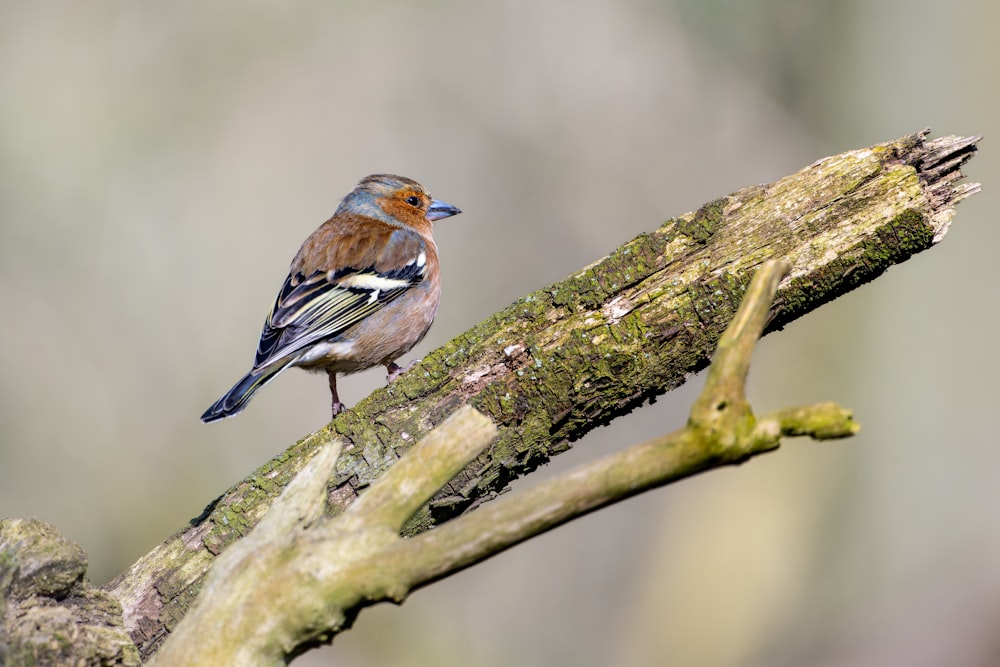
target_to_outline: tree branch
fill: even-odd
[[[493,441],[497,431],[488,418],[466,405],[429,434],[343,514],[329,520],[323,518],[327,484],[344,442],[338,438],[323,446],[287,488],[255,530],[220,556],[208,575],[197,602],[151,661],[150,665],[186,667],[228,665],[282,665],[314,643],[327,640],[349,624],[361,606],[400,595],[404,591],[392,566],[382,558],[389,546],[400,541],[399,531],[405,521],[453,476]]]
[[[686,428],[593,461],[536,487],[504,497],[472,513],[393,545],[405,554],[393,561],[407,570],[411,589],[423,586],[483,560],[503,550],[592,511],[711,468],[741,463],[749,458],[777,448],[783,435],[807,435],[819,440],[848,437],[859,430],[850,412],[830,402],[782,411],[757,421],[743,396],[750,356],[768,318],[768,309],[780,279],[788,272],[788,266],[782,262],[767,262],[753,281],[735,321],[723,336],[706,385],[692,409]]]
[[[139,653],[123,626],[121,607],[111,594],[95,588],[86,578],[87,557],[82,548],[59,534],[55,528],[36,519],[0,518],[0,665],[118,665],[122,667],[137,667],[141,664]]]
[[[339,437],[347,443],[328,493],[329,511],[341,511],[396,462],[400,453],[466,402],[492,418],[500,433],[491,448],[450,482],[404,529],[415,534],[495,497],[514,478],[532,470],[591,429],[633,409],[647,399],[681,385],[688,375],[705,367],[726,324],[730,322],[753,272],[768,258],[784,258],[792,272],[780,286],[770,315],[772,331],[879,275],[891,265],[933,245],[947,232],[957,202],[979,190],[977,184],[959,184],[961,166],[974,155],[977,138],[948,137],[927,141],[927,131],[825,159],[772,184],[746,188],[663,224],[566,280],[534,292],[432,353],[416,368],[271,461],[212,503],[191,525],[155,549],[105,588],[122,601],[127,629],[147,657],[187,609],[214,557],[256,525],[278,494],[317,451]],[[810,414],[781,413],[760,421],[789,434],[810,427]]]
[[[279,666],[317,643],[328,642],[351,622],[361,608],[381,600],[402,601],[411,591],[588,512],[705,469],[738,462],[778,447],[783,429],[780,420],[757,423],[743,393],[751,352],[765,325],[771,300],[788,267],[784,262],[766,262],[752,282],[740,310],[722,338],[705,387],[684,429],[592,463],[535,488],[509,497],[408,540],[398,534],[404,523],[434,494],[492,441],[497,432],[487,417],[465,405],[419,443],[340,516],[324,518],[325,487],[344,443],[339,438],[322,447],[282,494],[257,528],[218,558],[194,606],[150,662],[157,667],[214,665]],[[855,434],[857,427],[847,411],[801,409],[796,412],[817,425],[814,431],[834,438]]]

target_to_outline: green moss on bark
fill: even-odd
[[[499,494],[511,480],[563,449],[589,430],[680,384],[691,374],[705,367],[755,270],[768,258],[784,258],[793,270],[779,290],[771,328],[775,328],[876,277],[889,266],[929,246],[953,212],[954,201],[975,191],[955,186],[957,170],[975,149],[975,142],[954,138],[953,144],[925,145],[924,132],[903,139],[821,160],[775,183],[742,189],[638,237],[568,279],[533,292],[424,358],[423,363],[386,389],[375,392],[324,429],[304,439],[230,491],[173,540],[195,546],[163,551],[168,562],[142,562],[110,587],[125,597],[147,599],[134,592],[154,587],[190,561],[199,541],[216,552],[250,527],[318,446],[337,434],[349,440],[330,496],[345,503],[396,461],[398,455],[466,401],[494,419],[501,434],[491,449],[456,478],[415,525],[421,530]],[[176,602],[166,598],[135,612],[149,627]],[[157,637],[141,629],[136,634],[145,654],[155,648]],[[188,573],[186,586],[194,585],[200,575]],[[947,145],[955,145],[958,156],[949,156]]]

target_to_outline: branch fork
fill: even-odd
[[[540,486],[506,497],[409,539],[399,535],[408,520],[497,437],[497,429],[490,419],[470,406],[462,406],[402,458],[339,516],[324,517],[327,486],[344,443],[339,438],[320,448],[251,533],[218,557],[196,602],[150,663],[155,666],[236,664],[269,666],[286,664],[288,659],[348,628],[362,607],[381,601],[402,602],[410,592],[588,512],[711,467],[739,462],[778,447],[782,435],[808,435],[818,439],[846,437],[858,431],[850,413],[832,404],[781,410],[757,421],[743,392],[752,351],[766,324],[777,287],[790,268],[782,261],[766,262],[751,283],[739,311],[721,339],[703,391],[695,403],[686,428],[592,462]]]

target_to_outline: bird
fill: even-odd
[[[200,416],[203,422],[213,422],[240,413],[257,391],[288,367],[328,373],[333,418],[346,409],[337,393],[337,375],[353,373],[380,365],[386,366],[388,384],[414,365],[403,368],[395,362],[423,339],[438,311],[441,289],[438,249],[432,236],[433,222],[462,213],[458,207],[433,198],[423,186],[410,178],[389,174],[373,174],[364,178],[343,199],[332,216],[305,240],[294,259],[263,326],[251,370]]]

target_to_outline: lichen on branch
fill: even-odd
[[[340,438],[321,448],[285,490],[256,528],[217,559],[194,606],[151,660],[152,667],[191,667],[227,664],[266,667],[282,665],[308,648],[324,643],[349,626],[362,608],[380,601],[402,602],[411,592],[586,513],[706,469],[739,462],[776,448],[787,429],[801,434],[845,437],[858,429],[849,412],[826,404],[777,413],[758,424],[743,390],[753,349],[764,328],[778,283],[790,268],[782,261],[768,261],[758,270],[734,319],[722,337],[705,385],[685,428],[587,464],[529,490],[517,493],[407,540],[399,534],[405,522],[471,460],[493,441],[497,432],[491,421],[473,408],[464,405],[413,448],[350,507],[338,516],[325,517],[326,483],[343,448]],[[787,427],[782,419],[794,417],[794,426]]]
[[[929,140],[926,131],[821,160],[774,183],[745,188],[664,223],[561,282],[529,294],[426,357],[422,364],[343,414],[325,428],[300,441],[228,491],[191,524],[107,586],[123,603],[126,625],[145,657],[151,654],[165,635],[166,626],[183,616],[213,558],[255,526],[275,498],[317,450],[342,437],[351,450],[339,458],[329,495],[329,512],[341,512],[399,459],[399,455],[465,402],[489,416],[499,430],[492,447],[462,471],[407,524],[406,534],[417,534],[495,498],[515,478],[530,471],[596,427],[683,383],[691,374],[706,367],[721,334],[734,315],[754,272],[769,258],[788,262],[790,276],[779,285],[769,317],[769,329],[777,328],[872,279],[891,266],[937,243],[948,229],[958,202],[977,191],[979,185],[961,183],[961,167],[975,152],[977,138],[945,137]],[[795,430],[776,416],[779,432]]]

